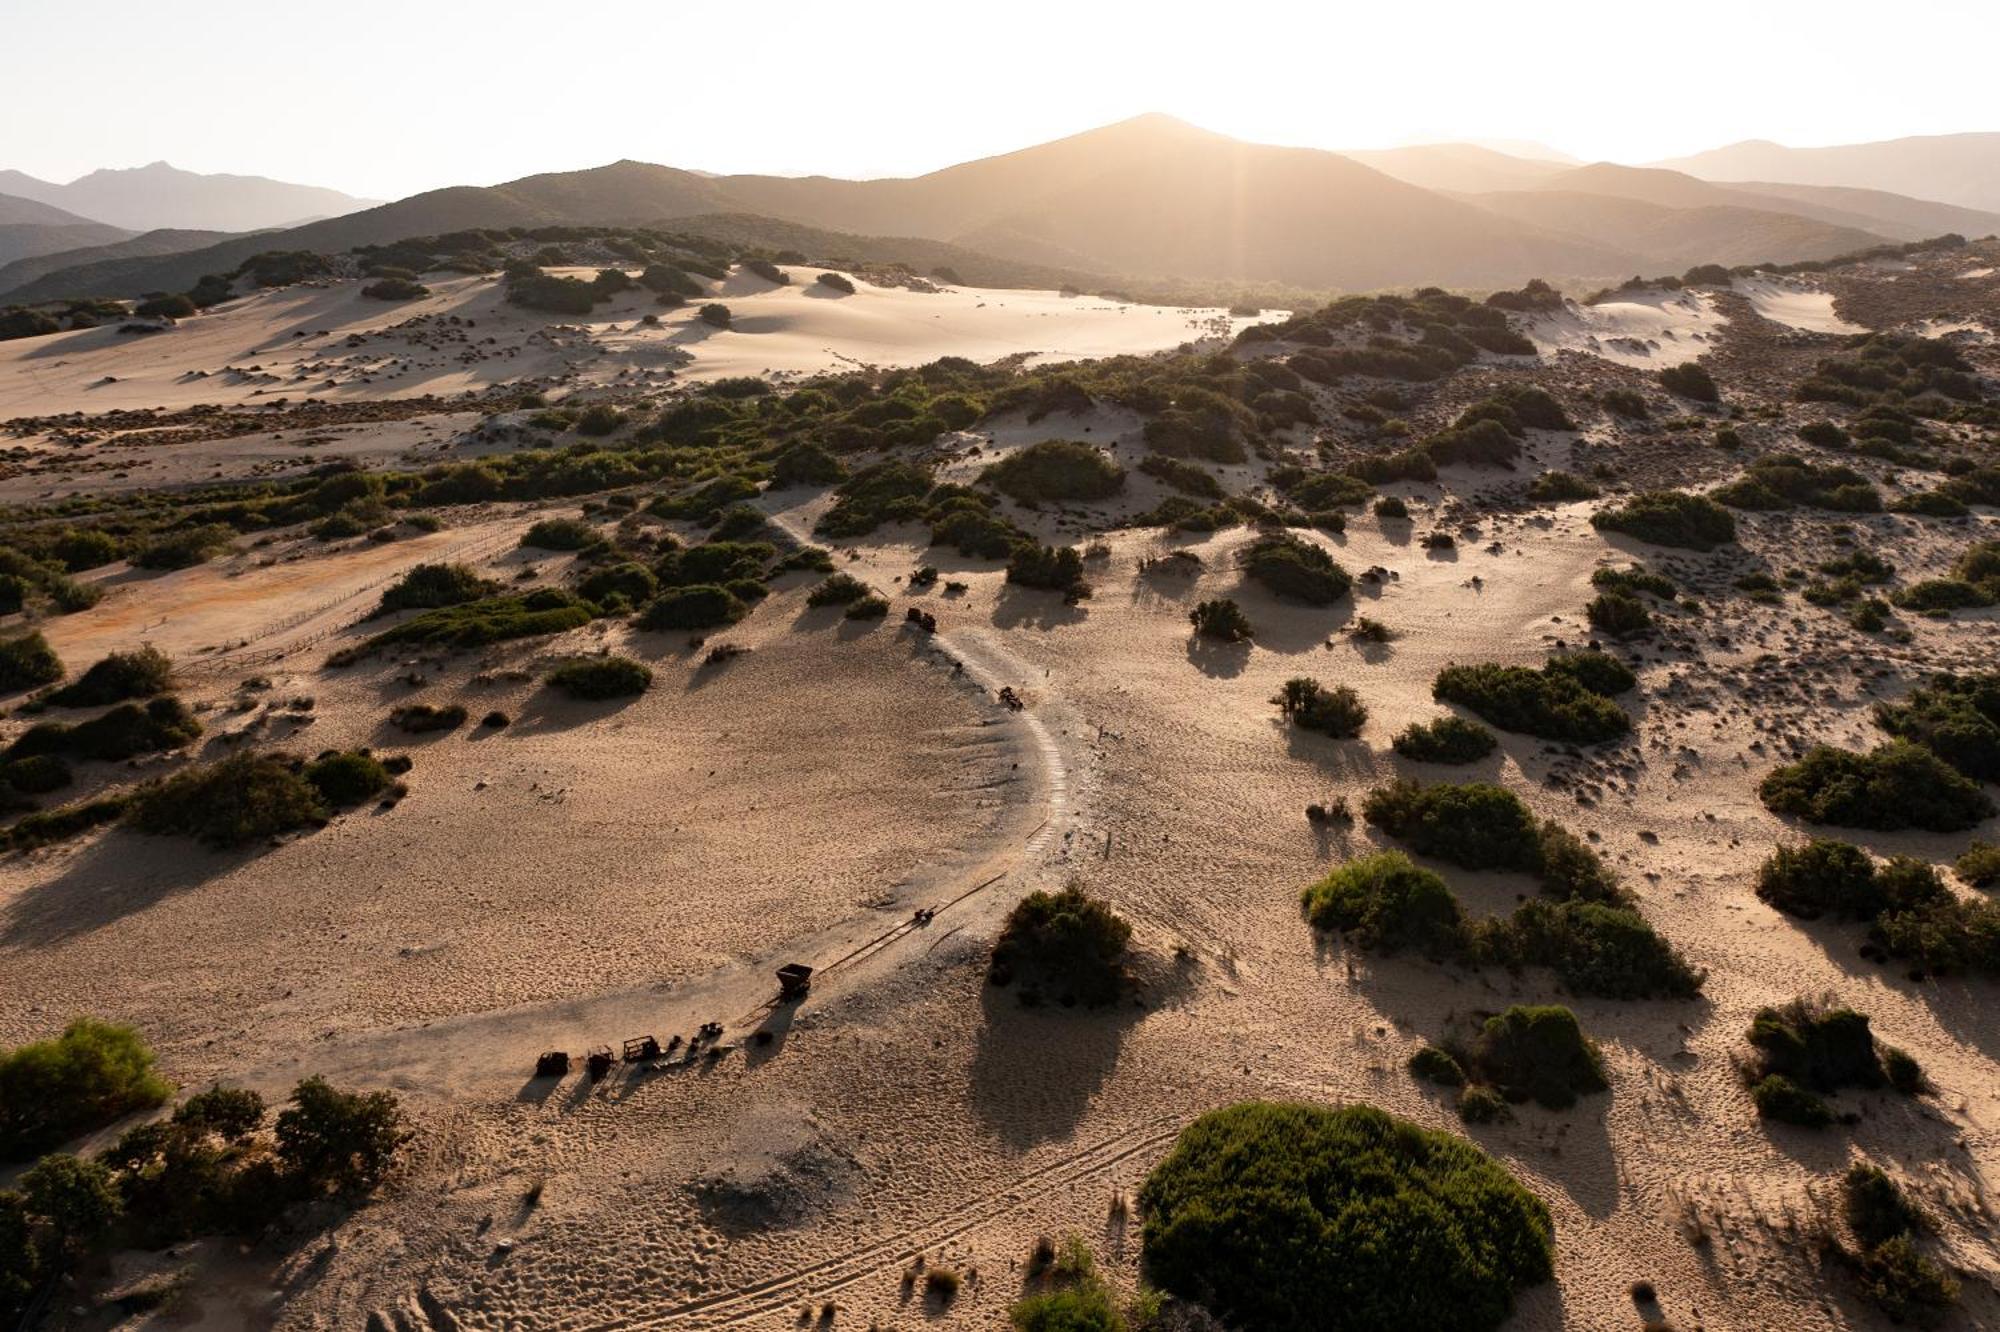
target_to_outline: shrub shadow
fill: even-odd
[[[262,853],[262,848],[230,853],[212,852],[188,841],[147,837],[124,829],[115,828],[74,853],[56,876],[17,895],[0,924],[0,944],[29,947],[50,944],[85,935],[173,896],[199,887]]]
[[[1254,647],[1251,642],[1224,642],[1197,633],[1189,635],[1186,651],[1187,659],[1206,676],[1219,679],[1234,678],[1244,672]]]

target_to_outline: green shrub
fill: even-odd
[[[1508,1318],[1516,1290],[1549,1280],[1553,1271],[1553,1232],[1546,1208],[1499,1165],[1468,1141],[1417,1127],[1366,1105],[1340,1108],[1250,1102],[1211,1112],[1192,1123],[1141,1189],[1144,1268],[1161,1289],[1201,1303],[1232,1327],[1345,1329],[1422,1328],[1435,1332],[1489,1332]]]
[[[1619,664],[1592,652],[1549,661],[1541,670],[1491,664],[1446,667],[1434,681],[1433,696],[1442,702],[1458,703],[1499,729],[1577,743],[1599,743],[1628,733],[1631,720],[1606,694],[1606,690],[1631,674]]]
[[[1851,1009],[1829,1007],[1817,1001],[1795,1000],[1781,1007],[1765,1007],[1756,1013],[1745,1038],[1757,1053],[1750,1073],[1754,1081],[1776,1073],[1817,1093],[1830,1093],[1851,1086],[1875,1090],[1888,1082],[1867,1017]]]
[[[1801,846],[1778,846],[1759,869],[1756,893],[1767,904],[1800,918],[1813,919],[1828,913],[1851,919],[1873,919],[1885,905],[1873,862],[1863,850],[1850,844],[1826,839],[1814,839]]]
[[[1640,566],[1633,566],[1626,569],[1601,568],[1594,571],[1591,580],[1593,585],[1607,592],[1613,592],[1635,597],[1642,593],[1670,601],[1678,595],[1680,589],[1672,579]]]
[[[1643,395],[1631,389],[1616,388],[1607,391],[1600,396],[1600,402],[1607,411],[1627,419],[1644,420],[1650,416],[1650,409]]]
[[[1351,578],[1322,547],[1288,535],[1259,538],[1245,552],[1243,563],[1246,575],[1278,596],[1315,606],[1329,605],[1349,593]]]
[[[1985,782],[2000,782],[2000,671],[1969,675],[1938,675],[1916,689],[1901,703],[1878,703],[1874,712],[1876,723],[1894,737],[1923,746],[1967,776]]]
[[[659,581],[652,571],[636,561],[623,561],[592,569],[577,586],[578,594],[586,600],[606,607],[620,600],[627,605],[641,605],[652,599],[659,591]]]
[[[1769,810],[1815,823],[1882,830],[1917,828],[1948,833],[1972,827],[1994,814],[1993,802],[1977,785],[1928,750],[1904,741],[1893,741],[1864,754],[1828,746],[1817,746],[1798,762],[1775,769],[1761,781],[1758,794]]]
[[[1528,500],[1539,503],[1561,503],[1595,499],[1600,493],[1596,486],[1564,470],[1550,469],[1539,474],[1529,486],[1527,492]]]
[[[1126,1332],[1128,1325],[1109,1291],[1098,1281],[1061,1289],[1028,1294],[1015,1302],[1008,1310],[1009,1325],[1017,1332]]]
[[[592,524],[571,518],[539,520],[529,528],[519,543],[522,548],[536,548],[561,551],[579,551],[603,544],[603,537]]]
[[[302,776],[299,765],[278,755],[244,752],[205,766],[189,768],[138,790],[128,819],[136,829],[147,834],[188,836],[219,849],[233,848],[301,829],[324,825],[329,812],[317,789]]]
[[[713,328],[724,329],[731,327],[732,313],[726,305],[719,303],[710,303],[702,305],[697,312],[697,318],[703,323]]]
[[[1219,481],[1208,471],[1196,464],[1152,453],[1139,464],[1139,470],[1183,494],[1211,500],[1221,500],[1225,493]]]
[[[0,641],[0,691],[13,692],[42,686],[63,679],[64,668],[60,660],[41,633],[37,631]]]
[[[175,696],[160,696],[142,706],[127,702],[83,723],[42,722],[28,729],[5,750],[5,758],[15,760],[39,755],[60,754],[88,760],[119,761],[142,754],[175,749],[199,737],[202,727],[189,709]]]
[[[1103,901],[1088,894],[1074,882],[1057,893],[1035,891],[1016,904],[994,946],[989,973],[993,984],[1004,985],[1018,979],[1037,993],[1045,988],[1064,1004],[1106,1005],[1117,998],[1125,982],[1122,960],[1131,935],[1131,927]]]
[[[1071,602],[1088,597],[1090,590],[1084,575],[1083,556],[1072,546],[1043,546],[1033,542],[1023,542],[1014,548],[1008,561],[1006,581],[1014,585],[1060,591]]]
[[[867,584],[843,571],[834,573],[823,580],[808,593],[807,602],[809,607],[845,606],[871,594],[871,590]]]
[[[1484,783],[1457,785],[1443,783],[1426,785],[1402,779],[1370,791],[1362,804],[1365,820],[1409,844],[1419,853],[1438,857],[1468,869],[1535,872],[1542,866],[1537,821],[1520,799],[1502,787]]]
[[[1720,400],[1718,387],[1707,369],[1693,361],[1681,365],[1665,367],[1658,373],[1659,382],[1668,392],[1700,402],[1714,403]]]
[[[1388,953],[1410,947],[1434,957],[1452,957],[1463,949],[1465,924],[1459,904],[1442,877],[1417,866],[1401,853],[1390,850],[1346,862],[1304,890],[1301,903],[1310,922],[1317,929],[1347,933],[1361,948]]]
[[[80,1017],[69,1024],[58,1038],[24,1045],[0,1055],[0,1160],[22,1161],[73,1137],[113,1122],[125,1115],[164,1103],[170,1093],[169,1085],[154,1072],[153,1055],[133,1029]]]
[[[497,584],[480,576],[465,564],[428,563],[414,566],[384,592],[378,605],[376,614],[385,614],[407,609],[431,609],[458,605],[479,600],[498,591]]]
[[[1475,1044],[1474,1062],[1481,1078],[1497,1087],[1510,1101],[1532,1100],[1549,1109],[1566,1109],[1581,1095],[1603,1090],[1608,1086],[1597,1047],[1585,1037],[1572,1011],[1559,1005],[1514,1006],[1487,1020]]]
[[[835,484],[845,479],[848,474],[845,465],[823,446],[807,441],[791,446],[779,454],[773,462],[772,485],[774,489]]]
[[[1449,713],[1428,723],[1412,723],[1394,737],[1391,745],[1397,753],[1416,761],[1458,765],[1475,762],[1493,752],[1498,746],[1497,738],[1484,727]]]
[[[980,478],[1022,503],[1055,502],[1088,502],[1106,499],[1124,489],[1125,471],[1104,452],[1088,444],[1071,440],[1049,439],[1028,446],[985,468]]]
[[[8,849],[24,850],[68,840],[92,829],[115,821],[125,815],[131,803],[128,796],[114,795],[26,815],[4,831],[4,844]]]
[[[78,679],[46,696],[47,703],[67,707],[88,707],[146,698],[165,692],[172,687],[172,667],[170,659],[156,648],[147,645],[130,652],[114,652],[96,662]]]
[[[1598,901],[1530,899],[1505,920],[1483,922],[1471,946],[1473,959],[1515,967],[1547,966],[1575,993],[1615,999],[1689,998],[1699,991],[1703,977],[1634,910]]]
[[[1758,1080],[1751,1087],[1752,1100],[1760,1117],[1807,1128],[1824,1128],[1835,1122],[1834,1112],[1824,1099],[1781,1075],[1771,1075]]]
[[[1904,1195],[1900,1187],[1875,1165],[1857,1160],[1843,1179],[1843,1211],[1861,1249],[1856,1265],[1864,1296],[1888,1313],[1892,1321],[1922,1327],[1938,1326],[1957,1302],[1959,1283],[1916,1249],[1915,1237],[1930,1226],[1927,1219]]]
[[[1247,618],[1234,599],[1208,599],[1200,603],[1190,612],[1189,618],[1197,635],[1229,642],[1245,641],[1253,637],[1253,630]]]
[[[2000,848],[1988,843],[1975,841],[1954,861],[1953,868],[1961,879],[1977,888],[1990,888],[2000,883]]]
[[[398,706],[391,711],[389,721],[399,729],[411,733],[425,733],[455,729],[465,723],[469,715],[467,709],[457,704],[441,706],[420,702]]]
[[[544,588],[526,594],[493,596],[466,603],[427,610],[405,622],[334,654],[328,665],[346,665],[381,647],[406,644],[439,648],[472,648],[515,639],[559,633],[590,623],[600,608],[562,589]]]
[[[748,614],[749,608],[740,598],[726,588],[712,584],[695,584],[675,588],[664,593],[645,607],[636,621],[639,628],[650,631],[703,630],[723,627],[738,622]]]
[[[374,797],[390,787],[392,780],[391,774],[381,761],[365,750],[351,751],[329,751],[304,766],[302,773],[305,780],[327,805],[336,809],[354,806]]]
[[[1310,678],[1298,677],[1287,681],[1271,701],[1293,725],[1339,738],[1353,738],[1359,734],[1369,713],[1357,693],[1351,686],[1342,685],[1329,688]]]
[[[430,294],[430,289],[422,283],[399,277],[385,277],[361,288],[361,296],[388,301],[403,301],[421,298]]]
[[[1471,1084],[1463,1089],[1457,1101],[1458,1114],[1468,1123],[1481,1124],[1500,1122],[1511,1118],[1511,1111],[1506,1100],[1496,1088],[1482,1084]]]
[[[49,1227],[54,1245],[66,1256],[80,1253],[105,1235],[120,1216],[121,1203],[108,1167],[67,1154],[53,1154],[43,1157],[19,1179],[27,1211],[40,1217]]]
[[[352,1197],[367,1195],[381,1182],[396,1154],[411,1137],[395,1094],[385,1091],[364,1094],[341,1092],[316,1076],[300,1082],[275,1122],[275,1153],[285,1170],[311,1195],[327,1193]]]
[[[203,563],[230,546],[236,534],[232,529],[218,522],[156,535],[141,542],[127,557],[134,567],[155,570],[177,570]]]
[[[1620,592],[1604,592],[1591,600],[1585,608],[1588,621],[1593,628],[1615,637],[1623,638],[1649,631],[1653,624],[1651,613],[1643,603]]]
[[[846,295],[856,295],[856,289],[852,280],[842,274],[834,272],[822,272],[815,280],[817,284]]]
[[[1735,520],[1728,510],[1707,497],[1676,491],[1653,491],[1636,494],[1621,505],[1598,510],[1591,518],[1593,526],[1603,530],[1620,532],[1657,545],[1707,551],[1735,540]]]
[[[1421,1080],[1442,1086],[1459,1087],[1466,1084],[1467,1078],[1464,1068],[1450,1051],[1434,1045],[1425,1045],[1410,1057],[1407,1066],[1412,1075]]]
[[[546,684],[578,699],[595,701],[638,695],[650,687],[654,675],[649,667],[631,658],[619,656],[605,656],[574,659],[558,667],[546,677]]]
[[[877,594],[872,593],[848,604],[844,614],[845,619],[858,621],[884,618],[888,613],[890,606],[887,599]]]
[[[14,791],[29,795],[47,794],[72,784],[74,774],[66,760],[54,754],[37,754],[8,759],[0,763],[0,783]]]

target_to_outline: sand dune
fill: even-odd
[[[1866,328],[1843,319],[1835,314],[1835,295],[1804,279],[1760,275],[1735,281],[1732,288],[1747,297],[1758,314],[1767,320],[1803,331],[1834,334],[1866,333]]]
[[[1617,298],[1586,306],[1569,301],[1562,312],[1532,319],[1524,330],[1542,352],[1568,350],[1585,352],[1620,364],[1644,368],[1670,366],[1694,360],[1709,352],[1727,321],[1701,293],[1684,291],[1621,293]]]

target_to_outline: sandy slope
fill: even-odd
[[[1591,306],[1568,302],[1561,313],[1542,316],[1530,321],[1524,330],[1544,354],[1565,350],[1582,351],[1616,363],[1643,368],[1656,368],[1689,362],[1709,352],[1727,321],[1700,293],[1684,291],[1629,292]]]
[[[1759,315],[1770,321],[1803,331],[1834,334],[1854,334],[1868,331],[1862,326],[1841,318],[1835,312],[1835,295],[1805,279],[1762,275],[1735,281],[1732,288],[1748,298]]]
[[[633,292],[601,305],[588,318],[562,322],[505,304],[496,278],[434,279],[431,297],[392,305],[362,297],[360,281],[292,287],[248,297],[154,334],[122,335],[114,325],[0,344],[0,417],[312,398],[334,401],[480,393],[504,382],[640,387],[672,377],[710,378],[736,374],[802,375],[863,365],[904,366],[952,355],[987,361],[1022,351],[1057,360],[1148,352],[1253,322],[1215,310],[1129,305],[1089,296],[963,288],[923,291],[861,283],[851,297],[815,283],[816,270],[800,269],[784,288],[742,271],[706,287],[736,316],[730,330],[716,330],[695,318],[699,303],[662,311],[646,291]]]

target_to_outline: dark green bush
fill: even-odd
[[[1510,1101],[1532,1100],[1549,1109],[1566,1109],[1581,1095],[1603,1090],[1608,1086],[1597,1047],[1586,1038],[1573,1012],[1559,1005],[1514,1006],[1486,1021],[1475,1044],[1474,1063],[1481,1078],[1497,1087]]]
[[[322,826],[329,813],[316,788],[301,775],[299,765],[278,755],[243,752],[205,766],[192,767],[139,789],[128,817],[135,829],[148,834],[188,836],[219,849],[238,847],[300,829]]]
[[[430,294],[430,289],[422,283],[401,277],[384,277],[362,288],[361,296],[388,301],[403,301],[421,298]]]
[[[128,554],[129,561],[135,567],[156,570],[175,570],[203,563],[230,546],[236,534],[233,529],[221,524],[207,524],[172,532],[163,533],[144,540]]]
[[[1553,1273],[1553,1232],[1546,1208],[1504,1169],[1469,1142],[1398,1120],[1368,1105],[1332,1109],[1298,1104],[1246,1103],[1207,1113],[1187,1128],[1141,1189],[1145,1271],[1161,1289],[1202,1304],[1231,1327],[1349,1332],[1389,1328],[1422,1328],[1430,1332],[1490,1332],[1508,1318],[1516,1290],[1546,1281]]]
[[[1499,729],[1577,743],[1596,743],[1614,739],[1630,731],[1630,718],[1605,694],[1631,688],[1630,672],[1620,664],[1593,652],[1553,659],[1540,670],[1492,664],[1446,667],[1434,681],[1433,696],[1442,702],[1458,703]]]
[[[392,775],[381,761],[365,750],[351,751],[328,751],[304,766],[302,777],[328,806],[338,809],[357,805],[378,795],[392,784]]]
[[[1938,675],[1916,689],[1901,703],[1878,703],[1874,712],[1876,723],[1892,736],[1923,746],[1969,777],[1986,782],[2000,782],[2000,671],[1968,675]]]
[[[1289,535],[1278,535],[1258,539],[1249,546],[1242,560],[1246,575],[1276,595],[1314,606],[1329,605],[1348,594],[1352,579],[1322,547]]]
[[[1420,853],[1444,859],[1467,869],[1536,872],[1541,866],[1538,822],[1514,793],[1493,784],[1421,784],[1401,779],[1370,791],[1362,804],[1367,821],[1410,845]]]
[[[131,803],[128,796],[115,795],[29,814],[4,831],[4,845],[9,849],[24,850],[67,840],[91,829],[116,821],[125,815]]]
[[[1915,1237],[1930,1226],[1927,1218],[1909,1202],[1898,1185],[1876,1166],[1857,1160],[1843,1179],[1843,1211],[1861,1249],[1855,1263],[1863,1295],[1884,1310],[1893,1322],[1928,1328],[1940,1325],[1958,1301],[1959,1283],[1916,1248]]]
[[[677,587],[664,593],[645,607],[636,621],[639,628],[650,631],[699,630],[718,628],[738,622],[748,614],[749,607],[733,593],[723,587],[712,584],[694,584]]]
[[[1564,470],[1550,469],[1539,474],[1528,488],[1527,498],[1536,503],[1565,503],[1596,498],[1600,492],[1596,486]]]
[[[0,1055],[0,1160],[24,1160],[80,1134],[113,1122],[125,1115],[164,1103],[171,1089],[154,1071],[153,1055],[133,1029],[80,1017],[69,1024],[58,1038],[24,1045]]]
[[[1412,863],[1404,854],[1391,850],[1348,861],[1302,891],[1302,906],[1315,929],[1346,932],[1361,948],[1392,953],[1408,946],[1439,958],[1455,956],[1463,950],[1465,927],[1462,912],[1454,895],[1441,877]]]
[[[1075,882],[1055,894],[1040,890],[1026,896],[1011,912],[991,954],[990,977],[995,985],[1006,985],[1017,979],[1037,993],[1045,990],[1063,1004],[1106,1005],[1117,998],[1125,982],[1122,961],[1132,928],[1102,900],[1089,895]]]
[[[1508,919],[1483,922],[1471,950],[1474,961],[1489,961],[1512,967],[1547,966],[1575,993],[1615,999],[1688,998],[1698,992],[1704,978],[1638,914],[1628,908],[1597,901],[1532,899],[1522,904]]]
[[[1771,1075],[1758,1080],[1751,1087],[1752,1100],[1760,1117],[1807,1128],[1824,1128],[1835,1122],[1836,1116],[1825,1100],[1782,1075]]]
[[[443,706],[420,702],[402,705],[392,709],[389,719],[392,725],[403,731],[413,733],[426,733],[444,730],[452,730],[464,724],[469,715],[467,709],[457,703]]]
[[[1819,745],[1798,762],[1775,769],[1761,781],[1758,794],[1769,810],[1815,823],[1882,830],[1917,828],[1948,833],[1972,827],[1994,814],[1994,803],[1977,785],[1928,750],[1904,741],[1892,741],[1867,754]]]
[[[300,1082],[275,1122],[275,1154],[285,1169],[308,1193],[354,1197],[368,1194],[380,1183],[398,1151],[411,1137],[396,1097],[391,1092],[343,1093],[316,1076]]]
[[[842,274],[834,272],[822,272],[815,280],[817,284],[846,295],[854,295],[857,291],[851,279]]]
[[[414,566],[384,592],[377,609],[377,615],[408,609],[431,609],[458,605],[479,600],[498,591],[498,584],[484,578],[464,564],[428,563]]]
[[[871,590],[868,585],[843,571],[834,573],[823,580],[810,591],[807,597],[807,606],[815,608],[838,605],[845,606],[871,594]]]
[[[1293,725],[1339,738],[1352,738],[1358,735],[1369,713],[1357,693],[1351,686],[1342,685],[1329,688],[1310,678],[1297,677],[1287,681],[1271,701]]]
[[[1464,1068],[1450,1051],[1433,1045],[1425,1045],[1411,1056],[1407,1066],[1412,1075],[1421,1080],[1442,1086],[1459,1087],[1466,1084],[1467,1078]]]
[[[1681,365],[1665,367],[1659,373],[1659,382],[1668,392],[1700,402],[1713,403],[1720,401],[1719,389],[1707,369],[1696,363],[1690,362]]]
[[[536,548],[561,551],[578,551],[604,544],[604,537],[589,523],[574,518],[558,518],[538,521],[525,532],[519,544],[524,548]]]
[[[1766,1007],[1756,1012],[1746,1038],[1757,1054],[1749,1073],[1754,1082],[1776,1073],[1817,1093],[1831,1093],[1850,1086],[1876,1090],[1888,1082],[1867,1017],[1851,1009],[1830,1007],[1817,1001],[1797,1000],[1780,1007]]]
[[[63,679],[64,668],[60,660],[41,633],[37,631],[0,641],[0,691],[13,692],[42,686]]]
[[[578,594],[586,600],[607,607],[620,598],[627,605],[641,605],[652,599],[659,591],[659,582],[655,574],[645,566],[634,561],[624,561],[592,569],[577,586]]]
[[[1760,867],[1756,889],[1758,897],[1771,906],[1801,918],[1812,919],[1828,913],[1852,919],[1873,919],[1885,905],[1873,862],[1863,850],[1850,844],[1826,839],[1814,839],[1801,846],[1778,846]]]
[[[1057,502],[1088,502],[1106,499],[1124,489],[1125,471],[1104,452],[1086,443],[1053,438],[1028,446],[985,468],[980,478],[1022,503]]]
[[[1088,597],[1090,590],[1084,575],[1083,556],[1072,546],[1043,546],[1033,542],[1023,542],[1014,548],[1007,565],[1006,582],[1022,586],[1060,591],[1072,602]]]
[[[547,684],[578,699],[595,701],[638,695],[650,687],[654,675],[649,667],[631,658],[619,656],[605,656],[574,659],[558,667],[545,678]]]
[[[1247,618],[1234,599],[1208,599],[1200,603],[1190,612],[1189,618],[1197,635],[1229,642],[1245,641],[1253,637],[1253,630]]]
[[[1954,872],[1969,885],[1984,889],[2000,885],[2000,848],[1984,842],[1974,842],[1953,863]]]
[[[1621,592],[1603,592],[1586,604],[1586,617],[1593,628],[1610,635],[1622,638],[1650,631],[1653,623],[1651,614],[1645,604]]]
[[[1620,505],[1603,509],[1592,515],[1592,524],[1599,529],[1620,532],[1657,545],[1707,551],[1735,540],[1735,520],[1728,510],[1707,497],[1676,491],[1653,491],[1636,494]]]
[[[53,754],[37,754],[8,759],[0,763],[0,783],[14,791],[29,795],[47,794],[72,784],[73,773],[68,763],[60,756]]]
[[[1429,723],[1412,723],[1393,738],[1392,745],[1396,752],[1412,760],[1454,765],[1475,762],[1493,752],[1498,746],[1497,738],[1485,727],[1447,713]]]
[[[6,759],[13,760],[39,755],[60,754],[87,760],[118,761],[144,754],[179,748],[199,736],[203,727],[177,696],[160,696],[142,706],[127,702],[83,723],[42,722],[28,729],[5,750]]]
[[[731,326],[732,313],[726,305],[719,303],[710,303],[702,305],[697,313],[697,318],[704,324],[720,329],[726,329]]]
[[[599,607],[559,588],[543,588],[526,594],[493,596],[457,605],[428,610],[395,627],[334,653],[328,665],[345,665],[380,647],[406,644],[442,648],[472,648],[520,638],[560,633],[587,624],[599,613]]]
[[[130,652],[114,652],[96,662],[78,679],[46,696],[46,702],[57,706],[72,707],[98,706],[132,699],[145,699],[166,691],[172,687],[172,667],[170,659],[156,648],[147,645]]]

